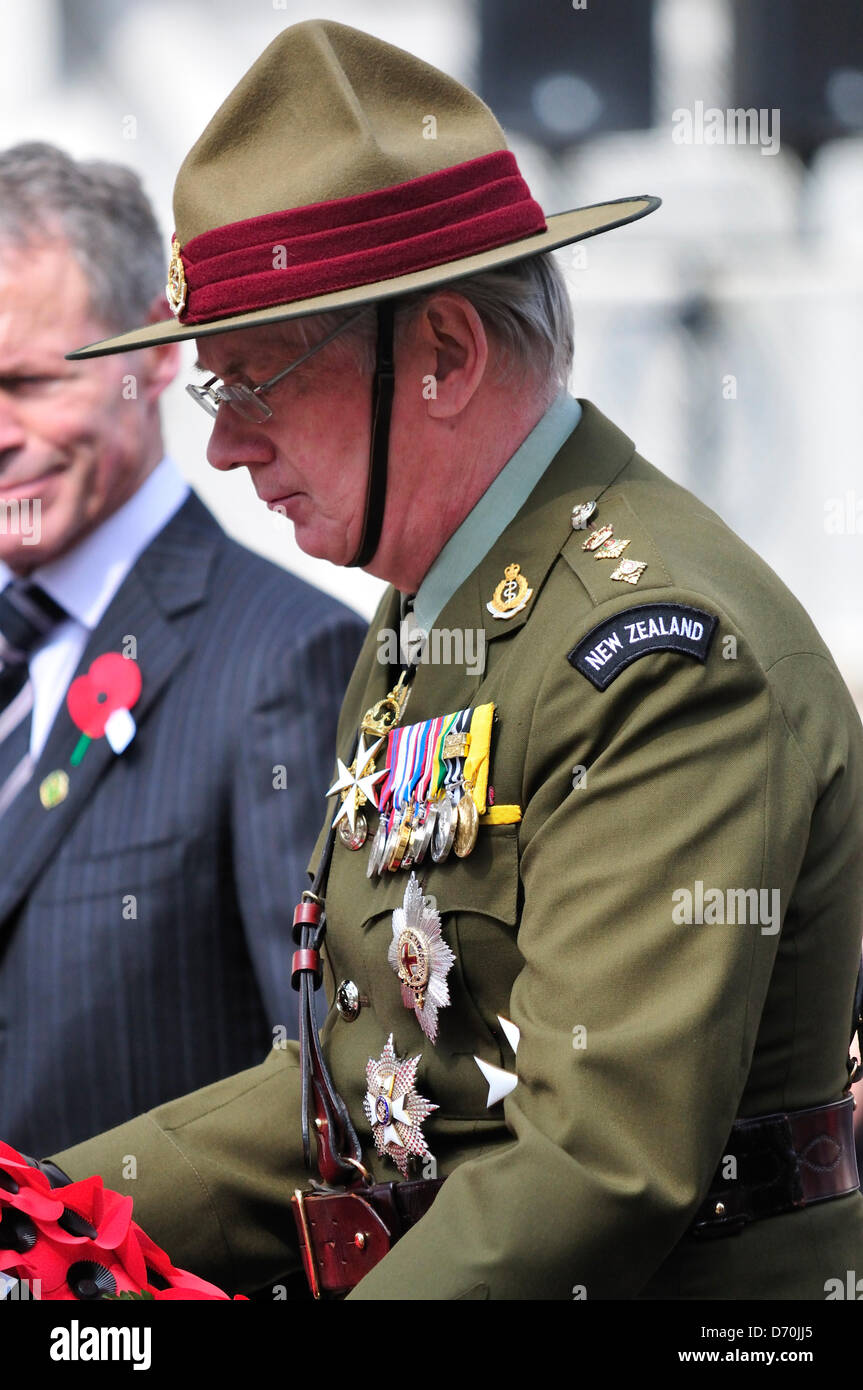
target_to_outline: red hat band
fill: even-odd
[[[511,152],[503,150],[384,189],[230,223],[192,238],[181,251],[175,241],[171,280],[183,286],[174,307],[182,324],[194,324],[397,277],[476,254],[547,230],[542,209],[532,197]]]

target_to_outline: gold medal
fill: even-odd
[[[520,572],[520,566],[515,563],[505,566],[505,578],[496,586],[492,599],[486,606],[488,611],[494,618],[509,619],[524,608],[532,596],[533,590],[529,587],[526,579]]]
[[[395,843],[388,868],[393,871],[398,870],[405,856],[411,838],[412,820],[412,809],[409,805],[405,810],[396,836]]]
[[[453,848],[457,857],[463,858],[470,854],[476,843],[478,831],[478,812],[470,792],[467,790],[457,804],[457,822],[455,832]]]

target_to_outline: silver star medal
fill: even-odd
[[[339,777],[326,793],[328,797],[338,792],[342,794],[342,803],[332,824],[340,827],[339,833],[344,843],[353,849],[359,849],[365,841],[367,833],[366,819],[359,808],[367,802],[378,809],[374,787],[388,772],[388,768],[378,772],[374,772],[374,758],[385,739],[379,738],[369,749],[365,748],[365,736],[361,733],[355,761],[349,768],[338,758]]]
[[[389,962],[399,977],[404,1007],[414,1010],[421,1028],[432,1043],[436,1042],[438,1027],[438,1011],[451,1003],[446,977],[456,958],[442,936],[439,912],[424,903],[422,891],[415,874],[411,873],[405,892],[403,907],[394,909],[392,923],[393,937],[388,954]]]
[[[390,1157],[406,1179],[410,1156],[433,1158],[421,1130],[422,1123],[438,1106],[422,1098],[414,1089],[416,1070],[421,1056],[401,1060],[395,1055],[391,1033],[379,1060],[369,1059],[366,1072],[367,1090],[363,1104],[370,1125],[378,1153]]]

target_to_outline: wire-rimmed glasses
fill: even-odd
[[[186,391],[211,417],[215,418],[222,403],[228,404],[244,418],[256,422],[263,422],[272,417],[273,411],[261,397],[284,378],[331,342],[367,311],[368,305],[353,314],[334,330],[293,362],[267,381],[254,387],[241,383],[226,385],[215,375],[202,384],[190,383],[186,385]]]

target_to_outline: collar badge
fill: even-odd
[[[520,571],[520,564],[515,563],[505,566],[505,577],[496,587],[491,601],[486,605],[488,611],[494,618],[507,620],[526,607],[533,593],[525,577]]]

